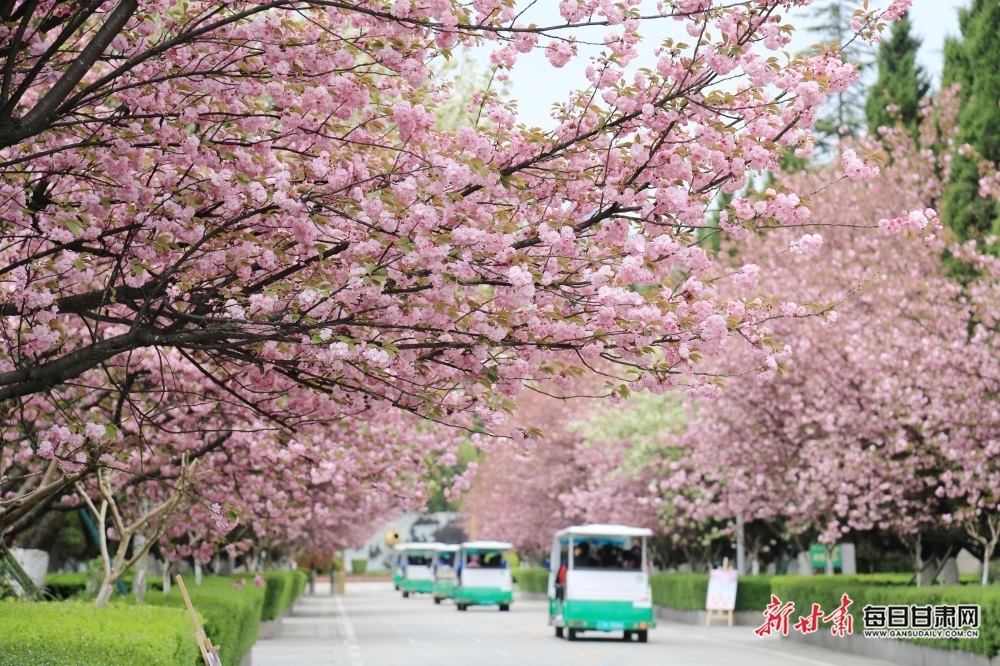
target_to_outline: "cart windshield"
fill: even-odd
[[[469,568],[504,568],[503,555],[503,551],[494,549],[480,549],[467,549],[466,564]]]
[[[616,536],[573,536],[573,569],[602,570],[639,570],[642,565],[642,539],[638,537]]]
[[[431,565],[432,551],[407,551],[406,560],[409,565],[427,566]]]

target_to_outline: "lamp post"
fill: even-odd
[[[745,528],[743,514],[737,515],[737,533],[736,556],[736,568],[739,575],[745,575],[746,571],[745,538]]]

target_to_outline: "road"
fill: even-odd
[[[546,601],[516,599],[509,612],[501,613],[494,608],[473,608],[460,613],[448,601],[438,607],[426,595],[404,599],[387,583],[349,583],[345,597],[329,596],[327,585],[318,586],[316,596],[305,596],[296,603],[295,616],[284,618],[280,638],[259,641],[253,651],[252,666],[492,666],[524,666],[570,664],[629,666],[708,666],[712,665],[767,666],[892,666],[889,662],[819,649],[774,638],[757,638],[750,627],[706,627],[663,623],[650,633],[648,644],[623,643],[615,634],[584,633],[576,643],[556,638],[547,623]]]

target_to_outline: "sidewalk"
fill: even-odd
[[[293,613],[282,620],[279,637],[257,641],[252,651],[252,666],[285,666],[289,664],[300,666],[361,666],[360,653],[351,623],[344,612],[341,597],[330,595],[330,582],[316,582],[316,595],[303,594],[294,605]]]

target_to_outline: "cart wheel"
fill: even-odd
[[[555,636],[558,638],[563,638],[564,632],[562,627],[555,627]]]
[[[648,630],[641,630],[636,633],[638,633],[638,639],[640,643],[646,643],[648,640]]]
[[[435,597],[434,599],[434,603],[438,605],[442,604],[441,603],[441,598]]]
[[[499,610],[503,612],[509,611],[509,604],[500,604],[499,606]]]
[[[572,628],[568,628],[568,634],[567,639],[570,641],[576,641],[577,639],[577,630]]]
[[[402,593],[402,597],[404,598],[408,598],[409,596],[409,592],[407,591],[403,591]]]
[[[458,602],[457,607],[459,611],[466,611],[467,609],[467,605],[463,603],[459,603]]]
[[[634,632],[628,631],[624,631],[623,640],[628,642],[632,640],[632,633]]]

